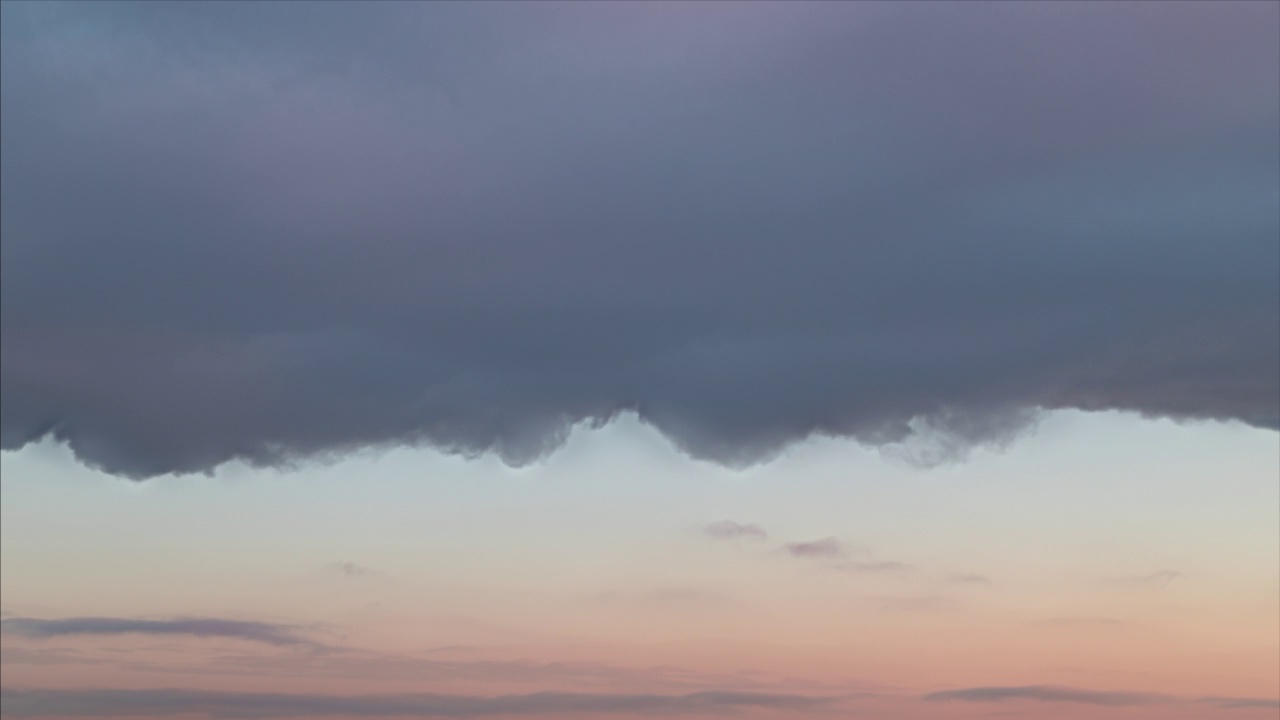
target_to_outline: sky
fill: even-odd
[[[0,7],[0,687],[3,718],[564,718],[1276,718],[1280,691],[1280,2],[288,2],[4,2]]]

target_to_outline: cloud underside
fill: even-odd
[[[209,618],[157,620],[99,617],[84,617],[45,619],[14,617],[0,621],[0,629],[6,634],[36,639],[45,639],[73,636],[118,636],[122,635],[177,636],[236,639],[279,646],[311,646],[315,644],[298,633],[296,628],[270,623]]]
[[[1120,409],[1152,415],[1233,420],[1274,429],[1280,417],[1280,142],[1280,7],[1273,3],[1119,3],[1009,4],[482,5],[420,4],[3,4],[0,260],[0,445],[10,450],[51,435],[91,465],[132,478],[208,470],[233,459],[269,466],[371,446],[418,445],[527,463],[559,447],[571,427],[633,413],[693,456],[737,466],[762,460],[815,433],[893,446],[926,463],[957,456],[973,444],[1006,442],[1045,408]]]
[[[199,716],[218,718],[264,718],[354,716],[359,717],[420,717],[585,716],[621,713],[662,716],[696,713],[720,714],[754,710],[819,713],[835,707],[840,698],[785,694],[708,691],[680,695],[579,693],[552,692],[490,696],[402,694],[342,696],[306,694],[218,692],[174,689],[6,689],[0,690],[0,709],[7,718],[61,717],[154,717]],[[1280,701],[1263,698],[1210,697],[1189,699],[1153,694],[1098,691],[1049,686],[975,688],[935,693],[922,698],[930,702],[996,702],[1016,700],[1108,706],[1137,706],[1175,704],[1231,709],[1280,708]]]
[[[163,717],[198,714],[221,718],[247,717],[260,718],[349,716],[368,717],[468,717],[527,715],[549,716],[616,713],[657,714],[728,711],[754,708],[792,710],[815,709],[828,701],[808,696],[727,692],[704,692],[682,695],[539,693],[490,697],[424,694],[352,696],[250,693],[227,693],[161,689],[130,690],[2,690],[4,717],[25,718],[48,716],[83,717]]]
[[[923,700],[937,702],[996,702],[1025,700],[1050,703],[1071,703],[1104,706],[1134,706],[1173,703],[1186,703],[1216,707],[1222,709],[1265,708],[1280,708],[1280,700],[1263,698],[1204,697],[1190,700],[1161,694],[1094,690],[1059,686],[1037,685],[1035,686],[979,687],[937,692],[924,696]]]

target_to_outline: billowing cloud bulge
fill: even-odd
[[[232,458],[265,465],[370,446],[417,444],[525,463],[555,448],[573,424],[633,412],[693,456],[733,464],[754,462],[814,433],[893,443],[925,427],[952,449],[1008,437],[1038,408],[1111,408],[1276,427],[1280,401],[1280,3],[571,3],[565,4],[3,3],[2,442],[10,450],[51,434],[89,464],[130,477],[208,470]]]

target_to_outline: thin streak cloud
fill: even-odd
[[[937,692],[923,696],[924,700],[932,702],[969,702],[980,703],[1025,700],[1049,703],[1070,703],[1114,707],[1162,705],[1166,704],[1203,705],[1226,709],[1280,708],[1280,699],[1239,697],[1178,698],[1167,694],[1094,690],[1060,686],[1035,685],[1030,686],[996,687],[979,687]]]
[[[1174,570],[1162,570],[1147,574],[1116,577],[1109,580],[1113,584],[1140,588],[1144,587],[1149,588],[1164,589],[1175,581],[1184,577],[1182,573]]]
[[[463,718],[502,715],[529,716],[552,716],[624,713],[658,715],[699,712],[712,713],[751,709],[813,710],[831,702],[828,698],[795,695],[730,692],[703,692],[681,695],[631,694],[541,693],[487,697],[479,696],[423,694],[336,696],[266,693],[228,693],[165,689],[127,690],[19,690],[6,688],[0,691],[0,708],[6,718],[69,717],[167,717],[206,712],[217,718],[235,717],[276,718],[304,716],[413,717],[444,717]]]
[[[1280,708],[1280,699],[1263,698],[1207,697],[1197,700],[1203,704],[1210,705],[1225,709]]]
[[[708,524],[703,529],[704,534],[715,539],[738,539],[761,540],[767,539],[768,535],[764,528],[754,523],[740,523],[728,520],[723,520]]]
[[[913,570],[911,565],[897,561],[842,561],[831,564],[834,569],[855,573],[904,573]]]
[[[794,557],[800,558],[827,559],[836,559],[846,557],[848,552],[835,537],[828,537],[817,540],[802,542],[795,542],[789,543],[784,546],[787,553]]]
[[[1056,686],[1035,685],[1010,687],[979,687],[937,692],[924,696],[924,700],[936,702],[998,702],[1014,700],[1028,700],[1051,703],[1073,703],[1106,706],[1125,706],[1146,705],[1170,702],[1172,698],[1164,695],[1145,693],[1102,691]]]
[[[978,586],[989,586],[993,583],[989,578],[983,575],[971,573],[957,574],[948,575],[946,579],[948,583],[959,585]]]
[[[365,577],[374,574],[373,570],[363,565],[354,562],[346,561],[332,563],[327,567],[345,577],[352,578]]]
[[[125,635],[180,636],[204,638],[228,638],[279,646],[316,646],[317,644],[301,635],[296,627],[269,623],[209,618],[154,620],[100,617],[77,617],[57,619],[42,619],[17,617],[0,620],[0,632],[35,639],[45,639],[74,636],[114,636]]]

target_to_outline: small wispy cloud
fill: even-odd
[[[965,573],[959,574],[951,574],[946,577],[946,581],[951,584],[959,585],[978,586],[988,586],[993,583],[988,577],[979,574]]]
[[[601,593],[595,597],[597,602],[635,607],[662,608],[722,608],[738,605],[734,600],[722,593],[710,590],[690,587],[669,587],[636,593],[609,591]]]
[[[1035,624],[1042,627],[1055,628],[1123,627],[1131,624],[1129,621],[1106,617],[1056,617],[1039,621]]]
[[[9,665],[55,665],[78,664],[101,664],[103,659],[90,657],[76,651],[63,648],[27,648],[0,644],[0,666]]]
[[[367,567],[354,562],[346,561],[333,563],[328,566],[330,570],[334,571],[346,577],[351,577],[351,578],[368,576],[374,574],[373,570]]]
[[[1131,587],[1164,588],[1177,579],[1184,577],[1182,573],[1174,570],[1160,570],[1153,573],[1121,576],[1110,578],[1111,584]]]
[[[1171,697],[1157,694],[1129,692],[1105,691],[1045,685],[1006,687],[976,687],[931,693],[922,698],[927,701],[938,702],[999,702],[1013,700],[1025,700],[1060,703],[1075,703],[1104,706],[1122,706],[1145,705],[1171,702]]]
[[[901,574],[913,570],[912,566],[898,561],[875,559],[867,548],[845,545],[832,536],[811,541],[786,543],[781,549],[792,557],[805,560],[822,561],[825,566],[836,571],[863,574]]]
[[[280,646],[317,646],[315,642],[303,637],[295,626],[261,622],[206,618],[191,618],[159,620],[101,617],[78,617],[55,619],[16,617],[0,620],[0,630],[7,634],[36,639],[46,639],[71,636],[117,636],[121,635],[182,636],[205,638],[228,638]]]
[[[6,667],[22,665],[108,665],[114,668],[159,677],[185,676],[253,678],[264,683],[276,678],[286,681],[302,673],[313,679],[332,681],[362,678],[417,683],[427,677],[440,684],[524,689],[542,687],[625,693],[641,688],[646,692],[678,695],[712,689],[737,692],[822,694],[843,692],[848,686],[813,682],[800,683],[793,678],[778,678],[767,672],[749,676],[731,672],[714,672],[675,665],[617,665],[587,660],[541,662],[525,658],[499,659],[491,657],[492,646],[448,645],[424,649],[425,655],[392,653],[345,648],[340,652],[300,653],[282,657],[279,653],[223,653],[190,655],[184,659],[138,657],[127,648],[68,648],[53,646],[26,647],[7,642],[0,644],[0,663]]]
[[[442,717],[463,718],[502,715],[562,716],[570,714],[603,714],[624,713],[661,715],[723,712],[741,709],[809,710],[833,702],[831,698],[798,695],[711,691],[681,695],[564,693],[554,692],[492,696],[474,696],[423,694],[335,696],[270,693],[231,693],[165,689],[121,690],[27,690],[5,689],[0,690],[0,710],[6,718],[29,718],[49,716],[98,717],[132,716],[167,717],[210,712],[216,717],[252,717],[259,718],[352,716],[363,717]]]
[[[865,598],[865,601],[877,609],[885,612],[902,613],[924,613],[950,611],[961,607],[956,599],[940,595],[922,595],[918,596],[886,596]]]
[[[997,702],[1022,700],[1052,703],[1071,703],[1111,707],[1156,705],[1172,703],[1213,706],[1221,709],[1280,708],[1280,699],[1239,697],[1205,697],[1190,699],[1155,693],[1098,690],[1048,685],[1005,687],[977,687],[937,692],[923,696],[923,700],[935,702]]]
[[[764,528],[756,524],[750,523],[740,523],[728,520],[723,520],[708,524],[703,529],[703,534],[716,539],[741,539],[762,540],[767,539],[768,535]]]
[[[1198,698],[1197,703],[1215,706],[1224,709],[1274,708],[1280,708],[1280,699],[1268,698],[1211,697]]]
[[[894,561],[850,561],[833,562],[832,567],[845,571],[859,573],[904,573],[913,570],[912,566],[905,563]]]
[[[794,542],[785,544],[785,550],[794,557],[803,558],[834,559],[846,557],[849,553],[833,536],[817,540],[805,542]]]

